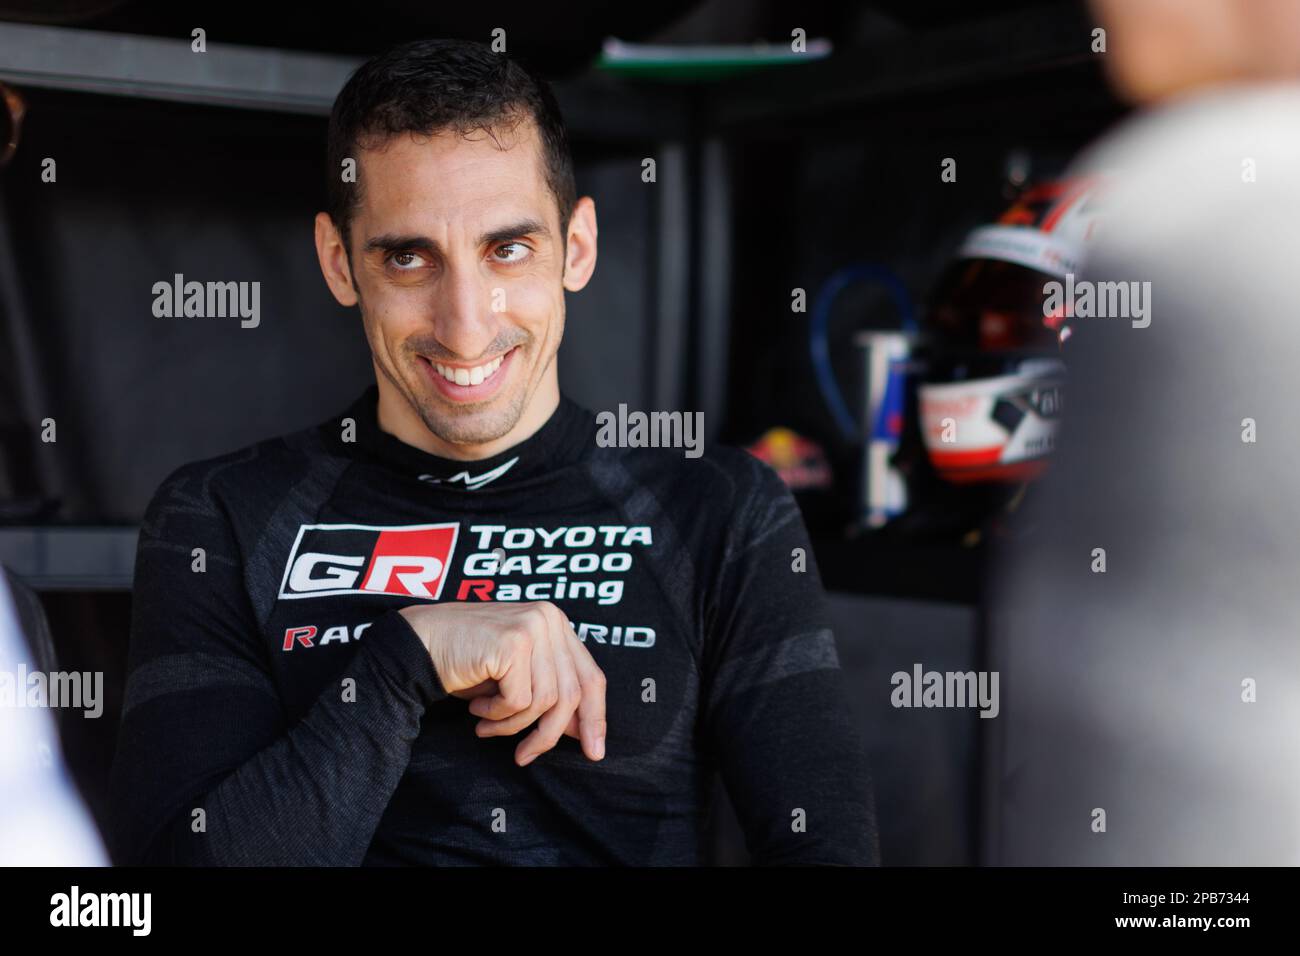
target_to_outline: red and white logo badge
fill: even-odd
[[[346,524],[301,526],[287,563],[279,595],[283,599],[292,599],[357,594],[388,594],[435,600],[440,597],[458,534],[458,523],[406,526],[370,526]]]

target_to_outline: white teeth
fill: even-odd
[[[478,385],[492,376],[500,366],[505,356],[501,356],[486,364],[469,369],[463,368],[451,368],[435,362],[434,367],[444,378],[460,386],[467,386]]]

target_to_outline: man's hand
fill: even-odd
[[[515,760],[522,767],[555,745],[564,733],[580,740],[584,753],[594,761],[604,757],[606,728],[605,676],[570,626],[564,613],[548,601],[517,604],[444,603],[406,607],[400,611],[424,642],[442,685],[450,695],[471,699],[469,710],[482,719],[475,729],[479,736],[513,735],[539,720],[538,727],[516,747]]]

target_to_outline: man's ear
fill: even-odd
[[[569,221],[566,248],[565,270],[563,280],[564,288],[572,293],[584,288],[593,274],[597,257],[597,220],[594,200],[590,197],[582,197],[576,202]]]
[[[337,301],[346,308],[357,304],[358,296],[353,281],[349,260],[341,237],[330,216],[324,212],[319,212],[315,219],[315,242],[319,263],[326,282]]]

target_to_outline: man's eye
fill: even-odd
[[[496,248],[493,254],[499,261],[506,262],[518,262],[525,258],[530,250],[526,245],[520,242],[510,242],[502,245]]]
[[[405,251],[393,254],[389,259],[390,263],[395,265],[400,270],[410,270],[419,265],[420,259],[416,252]]]

